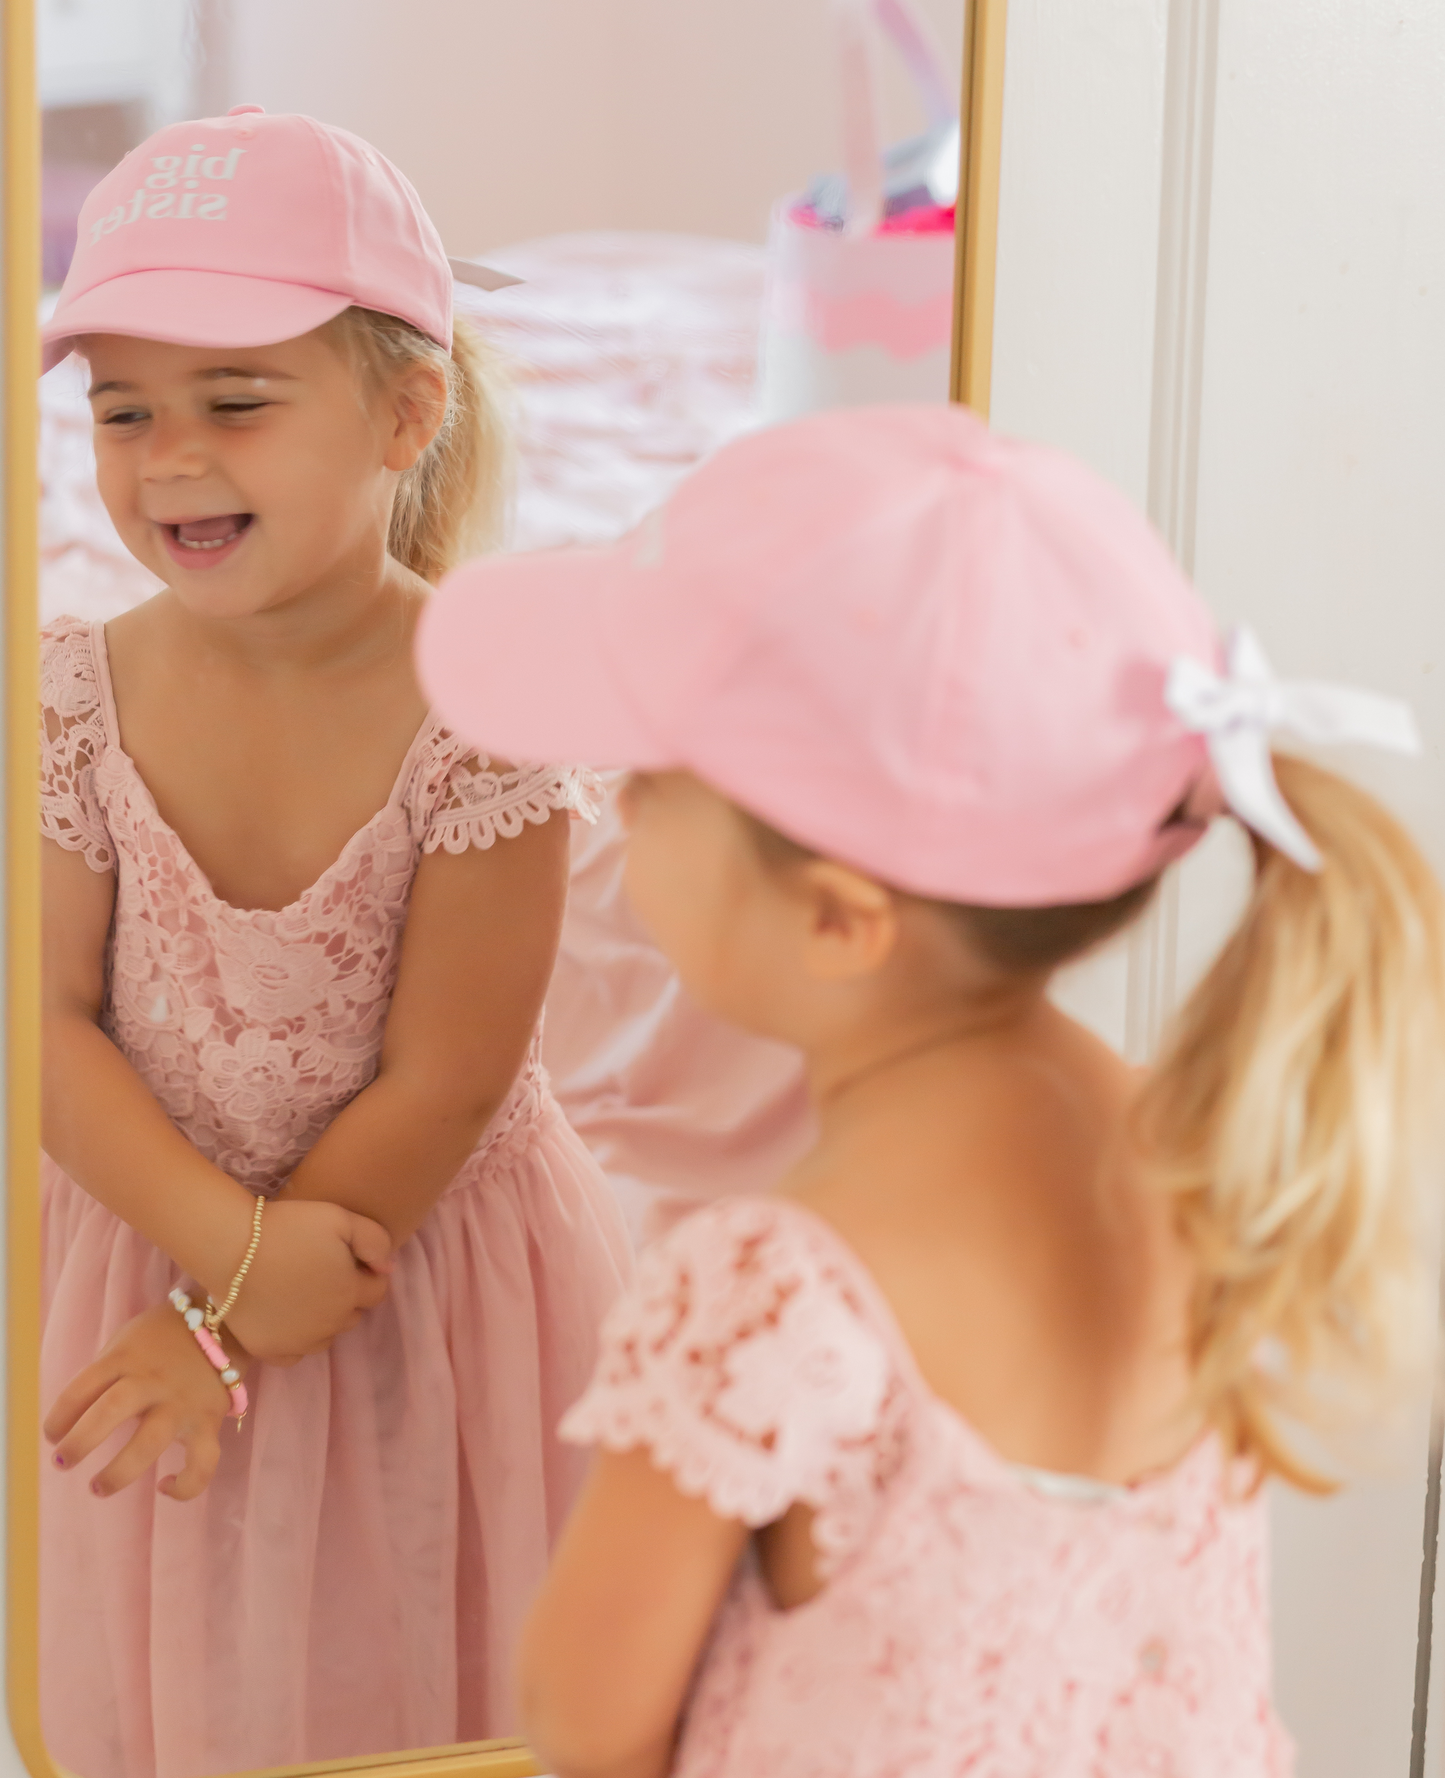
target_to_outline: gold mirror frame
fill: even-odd
[[[38,305],[40,293],[40,136],[36,69],[35,0],[3,0],[0,71],[3,232],[3,466],[5,844],[4,881],[6,1276],[6,1621],[8,1718],[16,1748],[33,1778],[68,1778],[52,1759],[43,1738],[39,1708],[38,1601],[40,1155],[40,843],[36,809],[38,762],[35,713],[38,697]],[[962,87],[962,148],[950,395],[988,417],[990,392],[1007,0],[969,0]],[[541,1772],[523,1743],[512,1739],[274,1769],[266,1778],[385,1769],[389,1778],[534,1778]]]

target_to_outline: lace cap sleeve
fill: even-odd
[[[471,848],[489,849],[498,837],[515,838],[527,823],[544,824],[556,810],[572,810],[591,823],[598,818],[604,795],[601,779],[587,769],[530,763],[515,767],[494,764],[485,756],[468,750],[447,763],[426,816],[422,840],[423,852],[443,850],[457,855]]]
[[[101,874],[114,869],[114,852],[92,779],[106,744],[99,678],[90,641],[89,625],[75,618],[60,618],[43,629],[41,639],[40,751],[41,755],[41,834],[68,850],[81,852],[91,869]]]
[[[858,1544],[902,1446],[902,1391],[893,1356],[823,1236],[811,1230],[801,1212],[765,1201],[734,1199],[697,1211],[640,1257],[636,1286],[613,1309],[603,1327],[600,1361],[589,1389],[562,1421],[562,1438],[620,1451],[643,1445],[686,1494],[704,1497],[717,1513],[756,1527],[773,1521],[799,1500],[817,1509],[813,1537],[825,1569]]]

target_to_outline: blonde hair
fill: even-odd
[[[1382,1391],[1420,1376],[1432,1353],[1434,1289],[1427,1267],[1432,1220],[1421,1185],[1427,1138],[1438,1133],[1445,1096],[1445,897],[1429,866],[1400,824],[1360,788],[1300,758],[1275,755],[1278,785],[1325,858],[1321,872],[1309,873],[1253,835],[1256,881],[1240,925],[1175,1020],[1136,1105],[1136,1132],[1148,1174],[1173,1200],[1178,1228],[1196,1269],[1188,1336],[1197,1404],[1235,1458],[1317,1493],[1333,1486],[1292,1450],[1287,1426],[1327,1429],[1343,1408],[1377,1406]],[[1046,976],[1137,918],[1156,887],[1149,880],[1106,902],[1063,907],[990,908],[934,903],[986,961],[1005,974]],[[748,817],[764,859],[783,867],[813,854]]]
[[[507,382],[499,356],[462,318],[455,319],[451,353],[399,317],[352,306],[328,325],[335,340],[369,376],[388,379],[422,363],[443,369],[448,399],[440,428],[416,464],[401,477],[394,499],[388,539],[388,553],[422,578],[433,584],[458,561],[496,546],[502,539],[508,514],[513,468]]]
[[[1307,873],[1256,836],[1254,890],[1240,925],[1178,1016],[1138,1103],[1137,1126],[1147,1163],[1173,1203],[1197,1272],[1190,1319],[1191,1355],[1199,1400],[1232,1453],[1315,1492],[1330,1485],[1292,1451],[1281,1422],[1319,1427],[1358,1391],[1376,1396],[1395,1379],[1419,1376],[1431,1353],[1433,1291],[1426,1267],[1428,1225],[1421,1167],[1445,1086],[1445,901],[1429,867],[1403,828],[1360,788],[1300,758],[1275,756],[1279,787],[1325,858],[1322,871]]]

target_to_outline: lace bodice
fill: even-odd
[[[749,1558],[735,1578],[697,1675],[674,1771],[687,1778],[1154,1778],[1285,1778],[1292,1754],[1271,1710],[1263,1503],[1243,1495],[1211,1437],[1160,1478],[1088,1498],[1044,1486],[1005,1462],[923,1383],[886,1304],[859,1261],[825,1223],[788,1201],[737,1199],[699,1210],[641,1257],[636,1286],[611,1312],[593,1385],[563,1421],[563,1437],[620,1450],[645,1445],[682,1490],[757,1528],[799,1501],[812,1505],[824,1590],[805,1606],[778,1611]]]
[[[276,1191],[339,1110],[373,1078],[394,981],[411,882],[423,852],[485,848],[564,807],[595,817],[599,789],[589,773],[544,765],[499,772],[434,718],[422,725],[387,802],[298,900],[280,911],[238,909],[220,900],[166,822],[118,739],[101,626],[61,617],[43,630],[41,687],[42,833],[117,880],[102,1025],[182,1131],[208,1159],[255,1191]],[[546,1093],[535,1040],[529,1060],[477,1152],[492,1148],[536,1117]]]

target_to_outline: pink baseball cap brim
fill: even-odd
[[[351,298],[333,291],[219,271],[166,268],[125,273],[78,294],[42,327],[43,369],[48,371],[72,351],[78,338],[93,334],[113,334],[205,348],[264,346],[299,337],[326,323],[351,306]]]
[[[465,573],[443,584],[425,607],[417,638],[417,667],[432,702],[469,737],[493,753],[515,759],[577,759],[602,767],[660,770],[685,764],[657,726],[656,699],[644,702],[629,695],[627,666],[617,655],[616,642],[634,632],[631,563],[623,547],[541,552],[487,561],[483,577]],[[545,697],[523,687],[508,667],[519,659],[547,661]]]

